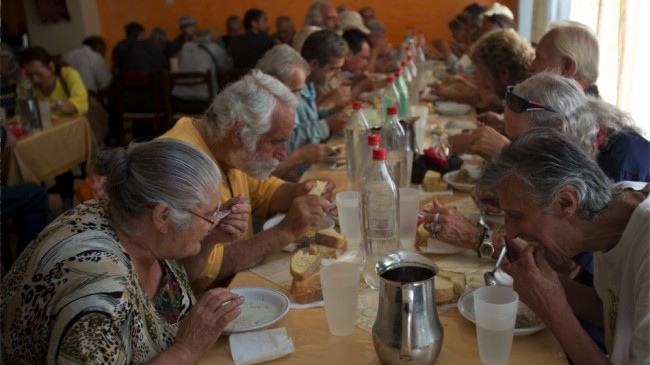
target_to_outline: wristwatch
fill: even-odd
[[[492,256],[494,252],[494,247],[493,242],[492,231],[487,226],[483,225],[479,225],[484,229],[480,242],[476,249],[478,256],[482,258],[488,258]]]

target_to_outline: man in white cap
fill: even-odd
[[[338,15],[338,21],[340,29],[344,32],[348,30],[355,29],[362,31],[364,34],[368,35],[371,33],[370,28],[366,27],[360,14],[357,12],[350,10],[345,10]]]
[[[171,45],[170,49],[170,53],[172,57],[177,56],[181,50],[184,43],[191,40],[197,28],[197,21],[195,17],[191,15],[185,15],[179,18],[179,25],[181,33],[174,39]]]
[[[481,15],[481,33],[484,34],[490,31],[500,29],[506,29],[515,28],[514,14],[509,8],[497,2],[495,2],[492,7]]]

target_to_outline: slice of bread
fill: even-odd
[[[440,276],[436,275],[434,278],[435,284],[435,300],[436,304],[440,304],[445,303],[452,302],[457,299],[454,292],[454,286],[452,282]]]
[[[422,184],[431,185],[436,185],[440,183],[441,181],[441,175],[438,171],[428,170],[425,174],[424,178],[423,179]]]
[[[290,291],[290,296],[297,304],[306,304],[315,302],[323,299],[322,290],[320,279],[320,272],[310,276],[304,280],[299,280],[293,279]]]
[[[291,259],[290,266],[290,271],[294,279],[299,280],[303,280],[317,272],[320,268],[321,257],[319,255],[315,255],[298,250],[294,254]]]
[[[347,243],[346,239],[343,235],[339,233],[333,228],[326,228],[328,229],[323,229],[316,232],[315,239],[315,243],[329,247],[338,249],[343,247]]]
[[[334,248],[325,246],[318,244],[309,244],[309,252],[313,255],[320,255],[321,258],[328,259],[336,259],[340,257],[347,249],[347,242],[345,242],[342,248]]]
[[[428,240],[430,236],[430,233],[424,228],[424,224],[422,224],[418,226],[416,233],[416,249],[420,250],[421,247],[424,247],[428,245]]]
[[[443,270],[439,270],[438,274],[435,276],[443,278],[453,283],[454,288],[454,292],[456,296],[460,297],[460,296],[465,290],[466,281],[466,277],[464,273]]]
[[[317,180],[316,179],[315,183],[309,192],[310,195],[315,195],[319,196],[322,195],[322,194],[325,189],[327,185],[327,181]]]

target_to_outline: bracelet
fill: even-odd
[[[488,230],[488,228],[486,227],[478,226],[482,228],[481,230],[475,237],[477,241],[478,242],[474,245],[473,250],[477,252],[478,254],[480,245],[482,244],[485,238],[485,236]]]

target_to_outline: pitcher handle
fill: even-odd
[[[402,306],[401,310],[402,318],[402,330],[400,356],[400,365],[407,365],[412,363],[413,355],[412,339],[411,335],[412,317],[413,292],[410,290],[401,289],[402,297]]]

